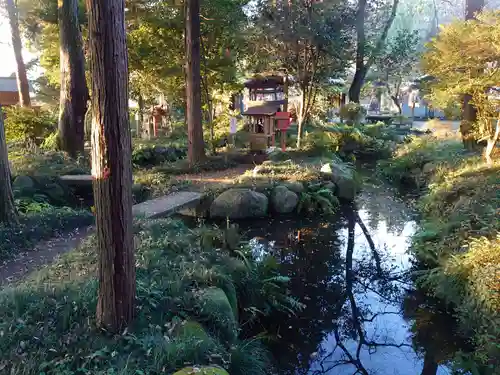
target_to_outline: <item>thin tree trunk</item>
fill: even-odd
[[[474,125],[477,120],[477,111],[471,102],[472,100],[472,95],[466,93],[463,97],[462,116],[462,120],[460,126],[460,130],[462,137],[464,148],[468,150],[474,150],[478,147],[476,138],[474,134]],[[484,0],[466,0],[466,7],[465,20],[471,20],[476,19],[476,13],[480,12],[483,9],[485,4]]]
[[[489,165],[493,164],[492,157],[491,159],[491,154],[493,151],[500,136],[500,113],[499,116],[496,122],[494,134],[487,140],[487,145],[485,149],[485,156],[486,160]]]
[[[24,107],[31,107],[31,101],[29,91],[29,86],[26,68],[23,60],[22,51],[22,45],[19,28],[18,12],[17,7],[13,0],[5,0],[10,25],[13,49],[17,66],[16,75],[19,95],[20,105]]]
[[[11,179],[10,168],[8,158],[8,151],[5,137],[5,133],[3,117],[3,113],[0,105],[0,223],[7,225],[18,224],[17,216],[17,212],[15,208],[11,183]]]
[[[141,93],[139,93],[138,98],[138,117],[137,132],[136,137],[138,138],[142,138],[143,129],[144,125],[144,99]]]
[[[85,70],[85,59],[83,51],[83,43],[78,20],[78,0],[60,0],[58,3],[58,16],[60,39],[60,56],[61,78],[60,103],[59,124],[58,128],[59,132],[59,146],[61,150],[68,152],[70,156],[75,157],[84,151],[85,125],[85,114],[87,110],[87,102],[89,95],[86,83]]]
[[[303,127],[305,120],[305,110],[306,102],[305,91],[304,93],[305,88],[301,88],[300,102],[296,112],[298,129],[297,140],[296,145],[297,149],[300,149],[302,141],[303,133],[304,132]]]
[[[125,23],[125,0],[87,0],[89,31],[90,65],[93,98],[92,105],[93,122],[92,127],[92,168],[94,196],[96,212],[96,228],[99,265],[98,273],[99,287],[96,319],[98,326],[113,332],[118,332],[131,323],[134,314],[135,286],[135,269],[132,227],[132,188],[131,139],[128,109],[128,68]]]
[[[188,160],[191,165],[197,164],[205,158],[202,123],[201,94],[200,54],[200,4],[199,0],[186,0],[185,13],[185,29],[186,65],[186,117],[188,128]]]

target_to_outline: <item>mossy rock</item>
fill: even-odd
[[[201,324],[195,321],[186,321],[179,325],[176,330],[176,335],[178,338],[185,339],[207,340],[211,340],[209,336]]]
[[[187,367],[176,372],[172,375],[229,375],[229,373],[223,369],[219,367],[209,366],[205,366],[207,367]]]
[[[215,287],[211,287],[196,291],[195,296],[198,301],[198,313],[201,319],[206,319],[206,324],[212,329],[224,340],[230,343],[235,341],[237,336],[237,323],[235,314],[232,306],[226,294],[223,289]]]
[[[248,189],[236,188],[234,189],[230,189],[224,192],[215,199],[210,208],[210,216],[213,217],[236,219],[252,218],[263,217],[267,215],[268,205],[268,198],[264,194]]]
[[[293,212],[297,206],[298,202],[299,202],[299,198],[297,194],[290,190],[286,186],[280,185],[275,187],[272,193],[271,198],[271,203],[273,208],[275,212],[280,213],[284,213],[284,214]]]
[[[14,180],[12,184],[12,188],[15,190],[19,190],[21,191],[25,189],[31,189],[35,188],[35,182],[31,177],[27,176],[17,176]]]

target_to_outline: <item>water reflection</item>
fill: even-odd
[[[278,374],[340,374],[394,374],[411,375],[423,373],[425,357],[425,374],[447,373],[446,369],[437,365],[446,361],[444,357],[425,355],[427,346],[418,344],[418,336],[412,330],[416,317],[410,296],[414,293],[409,275],[410,259],[406,252],[408,238],[416,231],[412,213],[400,201],[392,200],[390,194],[382,195],[380,191],[371,190],[358,201],[358,208],[347,207],[335,218],[315,220],[300,219],[265,222],[253,222],[247,228],[247,236],[254,237],[253,246],[262,254],[272,253],[279,261],[285,274],[290,277],[292,293],[306,305],[305,311],[296,316],[274,315],[262,322],[255,332],[267,332],[269,337],[276,337],[268,343],[275,356]],[[413,306],[420,304],[413,298]]]

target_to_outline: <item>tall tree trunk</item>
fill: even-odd
[[[477,120],[477,111],[471,102],[472,98],[471,94],[466,94],[463,96],[462,115],[462,120],[460,126],[460,130],[462,137],[463,144],[465,149],[472,150],[477,149],[477,141],[474,135],[474,125]],[[466,7],[465,20],[472,20],[476,18],[476,13],[480,12],[484,7],[485,3],[484,0],[466,0]]]
[[[191,165],[197,164],[205,158],[202,123],[201,94],[200,52],[200,4],[199,0],[185,0],[185,37],[186,59],[186,117],[188,128],[188,158]]]
[[[356,32],[357,36],[356,59],[356,70],[349,91],[349,100],[356,103],[360,103],[360,94],[366,75],[373,64],[375,59],[382,49],[387,38],[388,33],[396,16],[399,0],[393,0],[393,3],[389,17],[384,26],[382,33],[378,39],[376,44],[368,59],[366,59],[366,49],[365,20],[367,9],[367,0],[359,0],[356,16]]]
[[[60,56],[61,78],[60,103],[59,124],[58,128],[59,132],[59,147],[64,151],[68,152],[70,156],[76,157],[78,153],[83,153],[84,149],[85,127],[85,116],[87,109],[87,101],[89,97],[86,81],[85,72],[85,60],[83,50],[83,43],[78,20],[78,0],[58,0],[58,16],[60,39]]]
[[[19,95],[20,105],[24,107],[31,107],[31,101],[29,91],[29,86],[26,68],[23,60],[22,51],[22,45],[19,28],[18,10],[14,0],[5,0],[10,25],[13,49],[17,66],[16,75]]]
[[[0,105],[0,223],[7,225],[10,225],[18,223],[17,218],[17,212],[15,208],[12,190],[10,168],[8,158],[8,151],[5,137],[5,133],[3,117],[3,113]]]
[[[128,109],[128,68],[125,23],[124,0],[87,0],[89,32],[90,64],[93,97],[92,104],[92,165],[93,185],[96,214],[96,228],[99,265],[99,287],[97,309],[97,325],[113,332],[118,332],[131,322],[134,314],[135,284],[135,269],[132,227],[132,189],[131,136]]]

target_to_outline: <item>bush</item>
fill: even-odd
[[[140,146],[134,149],[132,153],[132,162],[135,167],[150,167],[162,164],[166,162],[173,162],[185,158],[187,155],[187,149],[183,148],[175,147],[166,147],[158,145],[154,146]]]
[[[392,145],[397,136],[388,129],[382,129],[380,125],[359,126],[361,127],[342,125],[323,125],[312,130],[305,135],[302,148],[309,156],[320,156],[331,157],[334,153],[349,161],[353,161],[357,157],[363,159],[372,161],[377,159],[390,157],[392,153]]]
[[[417,204],[422,216],[421,227],[413,237],[411,249],[422,268],[418,282],[454,308],[460,322],[461,331],[476,345],[472,361],[460,363],[463,369],[475,372],[472,364],[486,365],[491,364],[497,369],[500,362],[500,351],[497,344],[500,340],[500,322],[499,255],[500,222],[497,217],[500,204],[500,164],[488,165],[477,155],[463,154],[461,142],[449,140],[440,140],[430,137],[423,137],[401,147],[392,161],[381,163],[383,173],[389,178],[397,182],[414,181],[425,193]]]
[[[45,137],[55,130],[57,121],[55,117],[50,112],[40,109],[36,109],[18,106],[14,107],[6,108],[5,135],[8,143],[19,143],[22,147],[29,148],[40,145]]]
[[[430,181],[435,171],[445,167],[450,167],[459,163],[464,158],[464,151],[461,142],[453,140],[439,140],[431,136],[425,136],[423,137],[413,137],[409,138],[408,142],[397,149],[393,158],[388,160],[383,160],[379,162],[378,169],[386,178],[400,186],[412,187],[425,187]]]
[[[135,324],[120,335],[110,336],[95,329],[95,310],[97,294],[95,239],[91,239],[76,251],[66,254],[55,264],[43,270],[16,288],[0,292],[0,331],[6,333],[0,342],[0,363],[5,371],[23,373],[69,374],[79,372],[100,375],[116,373],[123,374],[171,374],[187,365],[220,365],[230,370],[231,375],[264,374],[268,365],[267,355],[256,339],[242,341],[227,332],[227,328],[219,325],[224,315],[234,321],[233,308],[238,308],[238,325],[242,325],[268,311],[294,312],[303,307],[287,295],[286,278],[280,277],[272,262],[257,262],[249,249],[238,246],[236,250],[215,249],[200,238],[208,231],[215,237],[223,236],[223,232],[209,228],[190,230],[179,221],[168,220],[142,221],[135,226],[136,240],[137,288]],[[201,302],[198,293],[206,290],[217,291],[216,298],[207,300],[209,293],[202,293],[205,299]]]
[[[71,158],[65,153],[52,151],[27,153],[23,151],[11,151],[9,154],[9,160],[12,166],[12,174],[15,176],[19,175],[40,176],[58,176],[67,175],[90,174],[90,161],[84,156],[80,156],[77,160]]]
[[[362,121],[366,114],[366,109],[358,103],[348,103],[341,108],[339,112],[340,118],[347,122],[348,125],[358,124]]]

